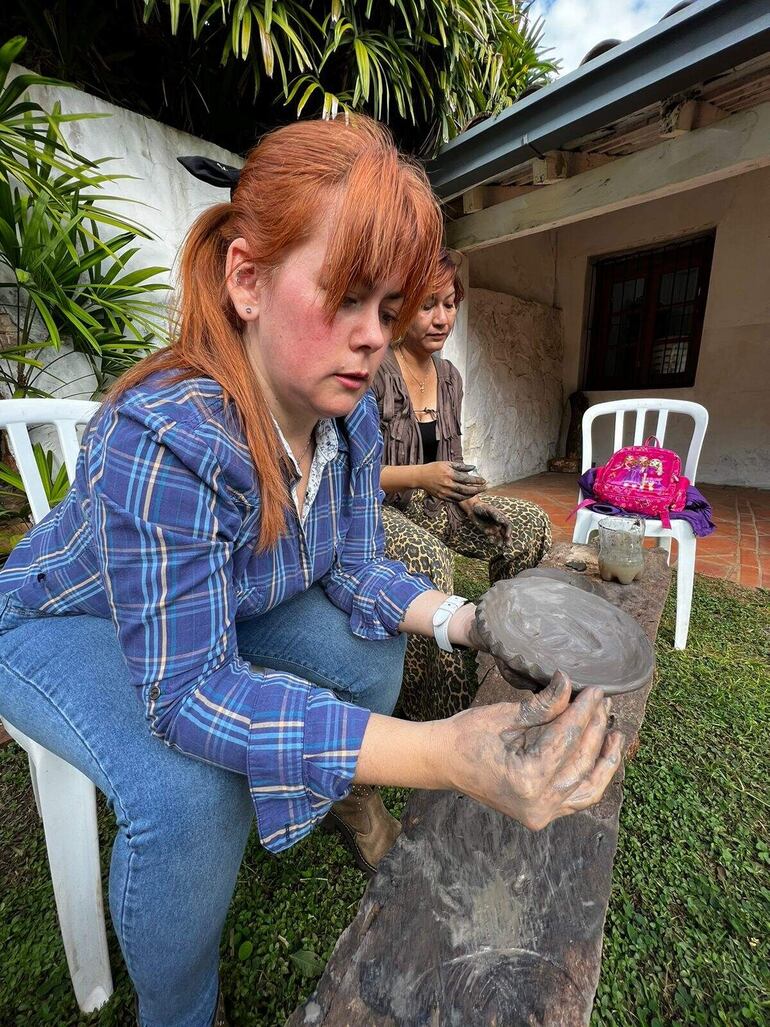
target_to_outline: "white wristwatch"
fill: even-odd
[[[466,598],[456,595],[452,595],[447,597],[434,614],[432,620],[435,639],[440,649],[447,652],[455,651],[449,640],[448,631],[451,618],[457,610],[468,602]]]

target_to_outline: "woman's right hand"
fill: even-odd
[[[446,755],[452,787],[515,819],[531,830],[540,830],[555,819],[598,803],[620,765],[623,736],[618,732],[607,733],[609,700],[605,700],[600,689],[586,689],[570,704],[571,684],[565,674],[557,671],[548,687],[521,703],[504,703],[469,709],[444,722],[450,729],[450,747]]]
[[[486,489],[487,483],[482,477],[468,472],[471,466],[458,461],[436,461],[419,466],[419,487],[436,498],[458,502],[478,494]]]

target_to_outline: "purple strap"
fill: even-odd
[[[669,511],[669,520],[680,519],[688,521],[696,537],[706,537],[715,531],[712,509],[708,501],[696,486],[688,485],[686,507],[680,511]],[[590,468],[579,477],[579,485],[585,498],[582,503],[571,512],[570,517],[584,505],[593,505],[594,512],[608,515],[644,517],[644,514],[629,512],[596,500],[593,493],[593,487],[597,472],[597,468]],[[586,504],[587,499],[590,503]]]
[[[566,519],[568,521],[575,516],[578,511],[585,508],[594,506],[596,501],[591,498],[589,498],[582,501],[570,511]]]

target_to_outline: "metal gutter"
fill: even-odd
[[[767,0],[698,0],[692,5],[516,103],[497,117],[466,131],[446,145],[426,169],[434,189],[441,198],[450,199],[474,187],[501,176],[530,159],[601,128],[644,107],[770,51],[770,5]]]

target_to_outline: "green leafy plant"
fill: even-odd
[[[466,127],[474,117],[499,113],[530,86],[544,83],[557,67],[541,53],[542,23],[530,18],[531,0],[389,0],[334,0],[330,3],[260,0],[143,0],[146,22],[167,9],[172,34],[188,33],[203,46],[221,45],[223,65],[240,61],[249,70],[254,99],[266,88],[266,80],[276,80],[277,93],[299,115],[306,111],[332,118],[341,110],[364,110],[402,129],[400,136],[412,134],[415,148],[427,155]]]
[[[313,950],[301,949],[289,955],[290,959],[302,976],[307,977],[316,978],[322,973],[325,966],[325,960],[321,959]]]
[[[5,558],[26,533],[32,523],[31,512],[21,475],[13,464],[0,461],[0,484],[6,487],[0,488],[0,557]],[[32,448],[42,487],[48,504],[51,508],[63,500],[69,490],[70,482],[64,464],[57,465],[53,452],[44,448],[39,442],[34,442]]]
[[[63,464],[56,469],[54,462],[54,454],[49,450],[45,450],[40,443],[36,441],[33,445],[33,452],[43,488],[49,505],[54,506],[64,498],[70,486],[66,468]],[[19,472],[7,464],[0,462],[0,482],[26,496],[25,489]]]
[[[103,160],[93,162],[69,150],[60,130],[62,120],[77,120],[78,115],[63,116],[57,103],[50,115],[25,95],[30,87],[54,81],[29,74],[9,79],[10,62],[18,56],[25,41],[15,38],[0,48],[0,265],[5,289],[16,288],[16,304],[7,305],[0,382],[6,396],[47,395],[37,384],[43,371],[57,380],[52,361],[41,361],[42,351],[69,343],[73,351],[85,354],[99,390],[146,352],[157,338],[163,340],[162,311],[148,295],[168,288],[165,282],[154,280],[166,269],[158,267],[128,268],[138,251],[135,241],[152,237],[147,230],[115,213],[100,189],[121,177],[102,173]]]
[[[46,143],[49,131],[53,131],[55,140],[53,151],[48,153],[48,161],[64,168],[69,150],[59,130],[59,124],[66,120],[73,120],[71,116],[51,116],[24,95],[31,86],[65,85],[56,79],[28,73],[18,75],[9,81],[9,70],[24,48],[26,40],[22,37],[13,37],[0,48],[0,173],[5,177],[14,176],[32,195],[47,187],[30,168],[30,160],[35,164],[41,145],[50,150]]]
[[[16,181],[33,196],[46,191],[54,203],[60,200],[55,181],[48,175],[40,176],[41,165],[52,170],[66,171],[74,183],[97,188],[118,177],[100,174],[99,165],[71,149],[61,128],[65,123],[109,117],[106,113],[83,113],[63,114],[59,106],[49,113],[28,95],[31,88],[46,86],[69,88],[69,84],[59,79],[28,72],[10,75],[12,65],[17,61],[28,43],[24,36],[15,36],[0,46],[0,177]],[[93,213],[95,219],[109,223],[115,214],[95,206]]]
[[[96,375],[96,392],[101,392],[108,383],[151,348],[154,340],[163,337],[162,312],[150,295],[167,289],[165,282],[154,280],[165,269],[158,267],[128,268],[137,251],[137,231],[123,230],[105,240],[100,237],[99,221],[91,217],[95,199],[72,187],[72,177],[66,172],[48,176],[49,168],[40,167],[40,178],[53,177],[57,199],[42,191],[35,197],[0,176],[0,261],[14,277],[22,299],[17,304],[17,342],[3,352],[0,367],[0,382],[10,396],[47,395],[38,384],[43,372],[58,385],[66,384],[56,375],[55,366],[60,357],[42,364],[38,350],[66,348],[86,355],[90,374]]]
[[[88,115],[64,115],[58,102],[49,113],[28,94],[33,86],[66,84],[33,74],[10,75],[11,65],[19,56],[26,41],[18,36],[0,47],[0,394],[6,397],[51,396],[65,387],[71,397],[77,381],[60,373],[61,362],[75,352],[85,357],[82,397],[97,395],[156,344],[165,340],[164,310],[153,296],[168,289],[161,267],[136,266],[141,240],[153,237],[147,229],[115,212],[118,197],[105,193],[105,187],[124,177],[103,171],[107,159],[91,160],[71,150],[62,131],[63,123],[76,121]],[[65,473],[55,469],[54,455],[36,446],[35,454],[51,506],[63,498],[68,486]],[[20,477],[11,463],[0,464],[0,480],[23,493]]]

